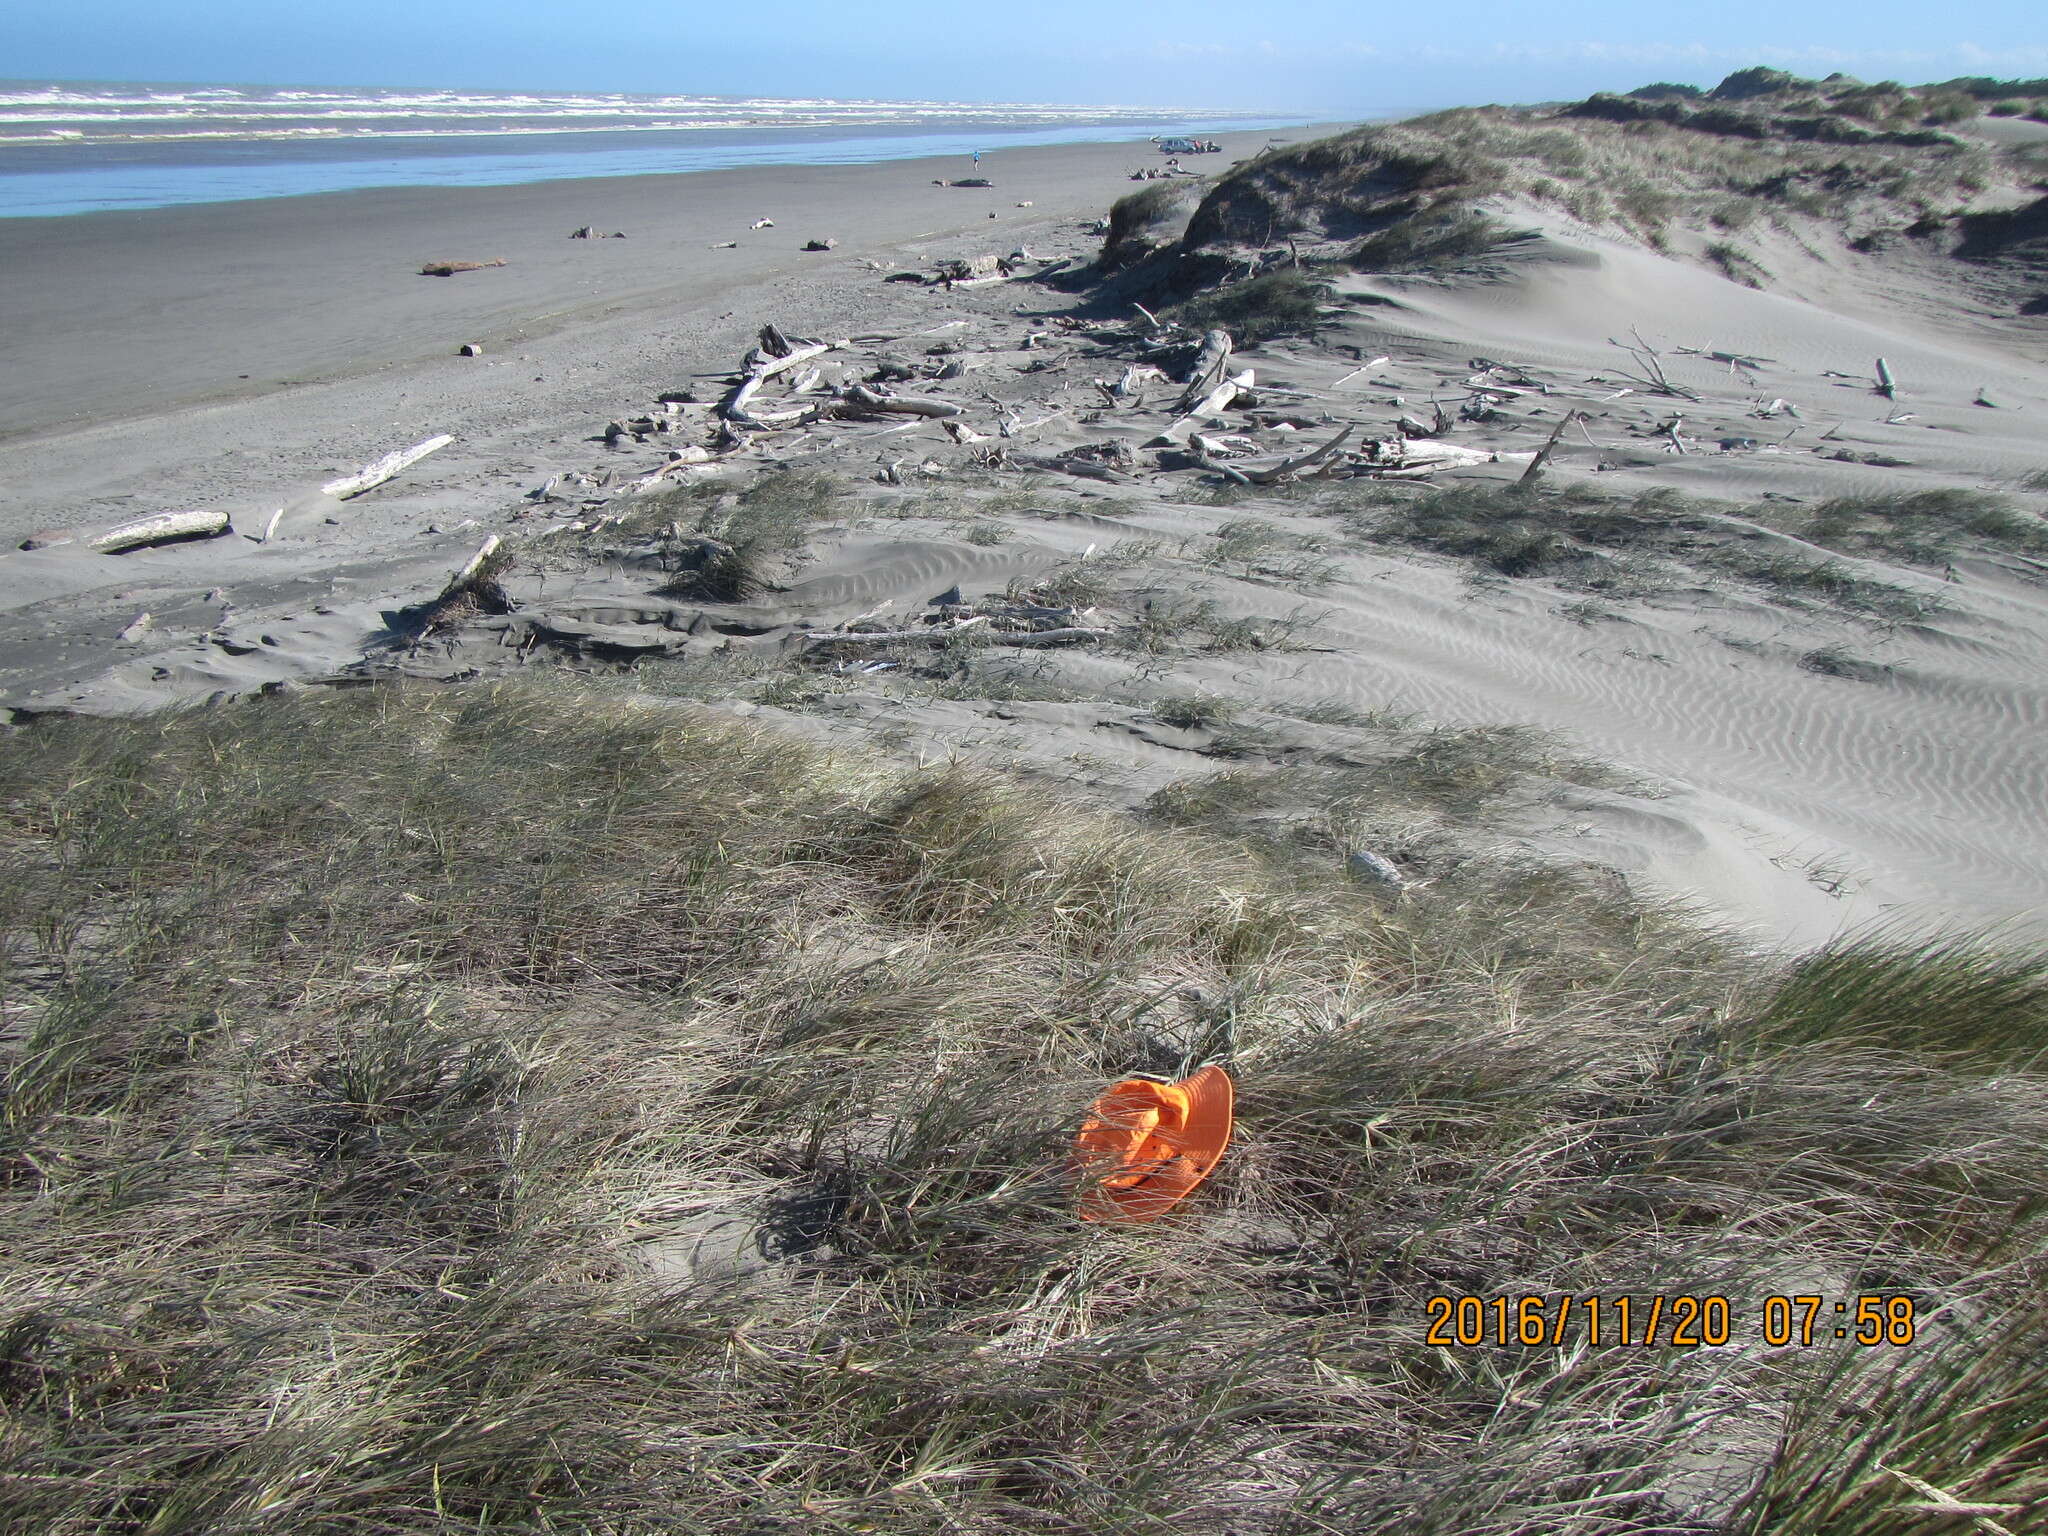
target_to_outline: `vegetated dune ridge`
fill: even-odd
[[[714,441],[727,362],[672,337],[628,374],[606,365],[624,322],[564,336],[553,415],[493,413],[474,439],[433,399],[360,452],[447,428],[458,444],[336,514],[289,513],[271,543],[233,538],[110,558],[59,547],[6,557],[13,700],[24,709],[124,710],[272,682],[394,670],[445,677],[550,661],[616,667],[644,691],[723,695],[776,710],[794,729],[1034,766],[1128,805],[1211,778],[1268,805],[1250,819],[1342,852],[1363,842],[1426,880],[1437,824],[1390,797],[1281,794],[1292,768],[1396,752],[1403,740],[1335,719],[1550,728],[1642,791],[1559,783],[1488,814],[1525,851],[1605,867],[1795,945],[1890,914],[1919,923],[2035,921],[2048,906],[2043,750],[2043,322],[2022,314],[2025,260],[1958,256],[2004,208],[2025,208],[2036,149],[1841,117],[1845,146],[1776,133],[1804,109],[1782,92],[1713,109],[1767,125],[1764,139],[1584,114],[1459,113],[1261,155],[1211,184],[1147,183],[1135,201],[1168,219],[1132,250],[1127,212],[1114,222],[1108,287],[894,285],[835,251],[833,276],[721,297],[727,359],[762,321],[836,342],[817,390],[884,373],[882,387],[961,402],[973,443],[911,417],[785,425],[676,490],[620,495],[676,444]],[[1547,493],[1510,506],[1524,460],[1449,469],[1425,484],[1306,477],[1263,493],[1145,444],[1170,422],[1194,336],[1249,304],[1234,364],[1257,372],[1258,406],[1214,417],[1265,462],[1355,424],[1352,450],[1444,405],[1445,443],[1526,456],[1575,408],[1545,473]],[[746,593],[714,590],[676,570],[691,539],[757,515],[719,499],[768,467],[838,480],[787,496],[785,562]],[[1074,647],[806,641],[833,626],[919,630],[951,587],[967,605],[1011,591],[1109,632]],[[510,611],[413,645],[408,623],[488,533],[510,539],[498,589]],[[106,478],[108,437],[31,445],[49,484]],[[1070,223],[1004,235],[1076,271],[1095,246]],[[1587,532],[1601,505],[1663,493],[1689,499],[1641,506],[1634,529]],[[993,248],[963,234],[889,251],[908,266]],[[180,422],[217,443],[262,402]],[[409,384],[446,379],[459,406],[472,360],[441,359]],[[1120,398],[1102,388],[1147,359],[1171,373]],[[222,503],[251,532],[287,496]],[[697,402],[648,417],[657,393],[693,378]],[[1714,252],[1713,217],[1740,226],[1743,253]],[[1145,315],[1178,301],[1187,324],[1157,332]],[[1160,721],[1189,696],[1204,701],[1188,726]],[[648,427],[594,442],[608,415]]]

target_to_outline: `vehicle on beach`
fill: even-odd
[[[1153,139],[1161,153],[1172,155],[1210,153],[1221,153],[1221,145],[1213,140],[1199,140],[1182,137],[1166,137]]]

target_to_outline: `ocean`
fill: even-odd
[[[780,164],[864,163],[900,158],[998,153],[1004,147],[1295,127],[1308,118],[1096,106],[760,98],[21,82],[0,82],[0,217],[43,217],[400,186],[476,186]]]

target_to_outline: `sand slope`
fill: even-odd
[[[649,682],[738,655],[796,668],[822,691],[779,712],[799,732],[1023,765],[1133,805],[1162,786],[1230,770],[1353,760],[1359,735],[1295,717],[1317,701],[1548,728],[1659,787],[1653,798],[1564,781],[1507,829],[1522,851],[1606,868],[1788,943],[1871,921],[2048,923],[2048,572],[1992,553],[1937,570],[1842,562],[1942,608],[1920,621],[1879,624],[1711,579],[1588,610],[1578,594],[1536,579],[1473,584],[1462,562],[1358,541],[1312,501],[1253,496],[1215,505],[1200,474],[1144,455],[1108,484],[1020,469],[980,476],[938,426],[815,428],[779,441],[773,456],[849,476],[867,497],[815,539],[813,562],[783,591],[724,606],[660,597],[659,571],[563,538],[508,580],[520,614],[419,650],[393,647],[395,617],[428,597],[487,532],[527,536],[578,511],[521,499],[550,474],[657,463],[659,444],[608,452],[596,429],[690,377],[713,392],[762,319],[814,336],[885,335],[913,354],[943,335],[977,360],[971,380],[946,386],[985,434],[1026,417],[1044,423],[1007,441],[1019,456],[1150,438],[1172,391],[1114,408],[1090,381],[1119,374],[1133,350],[1120,327],[1075,330],[1047,348],[1022,345],[1070,300],[1027,284],[951,293],[883,284],[871,268],[989,247],[976,230],[905,242],[891,229],[801,269],[780,257],[695,301],[560,324],[492,374],[441,356],[386,375],[36,439],[11,451],[16,522],[77,521],[160,505],[167,486],[235,509],[238,529],[319,476],[438,429],[461,440],[399,481],[267,545],[236,537],[115,558],[59,549],[0,556],[0,629],[7,700],[22,709],[116,709],[334,675],[356,662],[451,678],[547,656],[663,655]],[[2048,463],[2048,370],[2038,329],[1940,329],[1924,310],[1887,302],[1884,270],[1798,268],[1795,293],[1751,291],[1687,261],[1556,224],[1493,270],[1456,279],[1352,279],[1329,331],[1246,352],[1273,400],[1297,402],[1303,431],[1258,433],[1274,452],[1344,421],[1375,435],[1434,395],[1457,402],[1477,358],[1509,362],[1545,383],[1453,440],[1527,452],[1567,407],[1590,416],[1561,446],[1552,474],[1625,497],[1660,485],[1733,502],[1959,486],[2003,490],[2038,511],[2048,503],[2019,480]],[[1293,620],[1292,649],[1141,657],[1083,648],[1027,658],[1079,700],[938,696],[889,677],[806,665],[804,635],[879,607],[910,624],[950,587],[972,602],[1125,548],[1094,623],[1131,624],[1149,603],[1199,597],[1225,616]],[[1219,528],[1251,516],[1328,563],[1320,583],[1207,559]],[[1251,745],[1159,723],[1145,700],[1191,691],[1237,700]],[[1620,392],[1631,327],[1655,344],[1697,403]],[[1084,259],[1093,243],[1073,216],[1005,227],[1003,243]],[[1077,156],[1060,175],[1073,212],[1121,191],[1110,156]],[[1869,389],[1879,354],[1903,383],[1895,405]],[[1673,454],[1652,429],[1675,412],[1694,451]],[[1687,346],[1766,359],[1750,371],[1676,351]],[[1860,663],[1848,676],[1812,665],[1829,648]],[[1759,528],[1759,547],[1830,558]],[[642,259],[577,243],[566,260]],[[1751,415],[1767,399],[1791,400],[1799,417]],[[880,462],[908,473],[902,488],[872,483]],[[1520,466],[1487,466],[1464,478],[1512,480]],[[1833,458],[1839,451],[1904,461],[1887,467]],[[848,368],[885,344],[850,348]]]

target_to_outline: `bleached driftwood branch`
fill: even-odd
[[[368,465],[359,473],[329,482],[320,488],[320,494],[339,500],[346,500],[385,482],[413,464],[455,441],[452,435],[441,434],[409,448],[389,454]]]
[[[474,578],[492,554],[500,547],[502,540],[500,535],[494,534],[488,537],[478,550],[457,572],[451,579],[444,590],[444,595],[459,591]]]
[[[776,375],[835,349],[836,343],[820,342],[791,343],[772,325],[763,328],[761,346],[750,352],[745,362],[742,377],[719,407],[719,414],[728,420],[766,423],[768,418],[756,417],[749,408],[753,397],[765,383]]]
[[[1639,331],[1631,330],[1636,342],[1632,345],[1610,337],[1610,344],[1630,353],[1642,371],[1640,375],[1629,375],[1636,384],[1669,396],[1697,401],[1700,397],[1691,390],[1670,381],[1661,364],[1661,354],[1641,337]]]
[[[1314,450],[1285,459],[1276,464],[1262,468],[1244,467],[1241,472],[1249,482],[1259,485],[1274,485],[1290,479],[1301,470],[1323,463],[1348,439],[1355,428],[1347,424],[1335,435]]]

